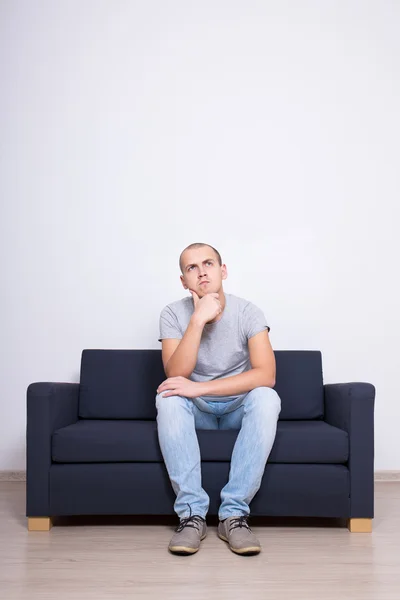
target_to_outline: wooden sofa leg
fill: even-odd
[[[372,533],[372,519],[366,518],[352,518],[348,520],[348,528],[350,532],[355,533]]]
[[[28,517],[28,531],[48,531],[51,529],[52,525],[52,518],[50,517]]]

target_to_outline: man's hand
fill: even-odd
[[[177,396],[175,395],[182,396],[188,398],[192,398],[200,396],[201,392],[202,386],[200,382],[194,382],[182,376],[172,377],[167,379],[161,383],[157,390],[157,394],[162,394],[162,397]]]
[[[218,293],[213,293],[207,294],[200,299],[196,292],[192,290],[189,290],[193,297],[194,305],[195,310],[193,316],[203,325],[208,322],[211,321],[221,313],[222,309]]]

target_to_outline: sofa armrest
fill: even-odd
[[[75,423],[78,419],[79,383],[32,383],[27,390],[27,419],[26,442],[27,476],[27,502],[26,506],[27,516],[51,516],[49,512],[50,505],[49,492],[49,473],[51,462],[51,441],[53,432],[57,429]]]
[[[350,518],[372,518],[374,509],[374,412],[375,388],[371,383],[351,383],[329,384],[324,385],[325,408],[325,421],[330,424],[346,431],[349,437],[349,459],[348,463],[350,475]]]

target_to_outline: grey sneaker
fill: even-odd
[[[229,544],[230,549],[237,554],[246,555],[257,554],[261,551],[261,547],[260,543],[247,524],[247,516],[241,516],[239,517],[231,517],[219,522],[218,529],[218,536]]]
[[[207,527],[206,522],[200,515],[192,515],[188,517],[180,519],[180,523],[176,529],[169,545],[169,549],[172,553],[188,555],[196,553],[199,549],[201,540],[205,538],[207,534]]]

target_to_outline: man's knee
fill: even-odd
[[[273,412],[279,415],[281,408],[281,400],[279,396],[275,390],[269,387],[257,387],[252,390],[247,396],[246,400],[251,404],[265,410],[269,412]]]
[[[187,399],[181,396],[176,395],[170,396],[165,397],[163,394],[167,393],[167,389],[161,393],[156,395],[156,407],[158,411],[167,411],[169,412],[179,410],[187,407],[188,403]]]

